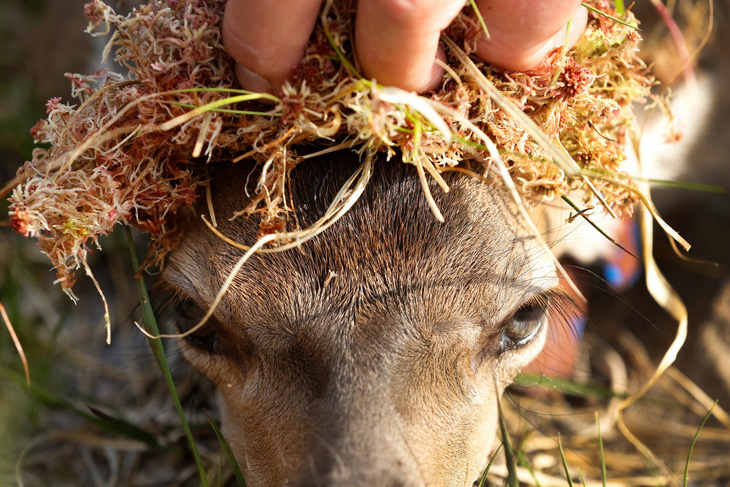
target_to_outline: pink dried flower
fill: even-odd
[[[52,97],[46,104],[46,113],[49,114],[53,111],[59,109],[59,105],[62,98],[60,97]]]
[[[100,24],[106,20],[106,16],[109,9],[101,0],[93,0],[92,1],[84,5],[84,15],[89,21],[90,30],[96,30]]]
[[[557,82],[558,87],[553,90],[554,95],[563,100],[574,98],[585,91],[591,85],[595,78],[588,69],[580,65],[572,57],[566,58],[558,81]]]
[[[48,129],[48,120],[40,120],[30,129],[30,133],[35,143],[39,143],[43,142],[46,137]]]
[[[23,210],[16,210],[11,216],[10,221],[10,225],[13,230],[17,233],[21,234],[25,237],[29,237],[32,233],[34,220],[33,221],[33,216],[30,212]]]

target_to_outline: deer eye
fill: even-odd
[[[549,304],[549,297],[541,295],[530,300],[521,306],[511,317],[502,329],[500,339],[500,353],[525,346],[536,338],[543,325],[547,320],[547,312]]]
[[[210,318],[201,328],[183,338],[192,346],[199,350],[213,354],[221,354],[220,339],[214,318]],[[196,326],[205,315],[205,311],[192,300],[188,299],[178,303],[175,307],[174,322],[180,333],[184,333]]]

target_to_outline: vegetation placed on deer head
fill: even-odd
[[[631,12],[623,12],[624,21],[593,13],[584,37],[570,52],[554,51],[538,69],[528,73],[505,72],[467,59],[478,24],[465,9],[445,34],[448,69],[440,89],[422,98],[362,78],[352,53],[351,36],[353,9],[350,0],[326,3],[303,60],[279,97],[236,90],[231,60],[223,48],[219,27],[224,0],[209,0],[202,2],[154,1],[123,18],[99,0],[86,5],[90,32],[112,35],[104,53],[115,52],[114,60],[129,70],[125,76],[101,71],[90,76],[68,75],[79,105],[64,104],[56,97],[47,103],[48,118],[32,128],[34,139],[41,144],[5,191],[13,189],[10,224],[21,234],[35,237],[56,268],[62,288],[71,295],[75,270],[84,265],[89,251],[120,222],[150,233],[152,242],[147,265],[161,264],[166,253],[177,245],[179,231],[171,215],[192,203],[207,174],[193,160],[235,160],[252,156],[264,166],[253,200],[240,213],[260,214],[260,236],[295,227],[286,191],[287,173],[301,161],[312,141],[331,146],[329,150],[344,146],[392,155],[399,149],[405,162],[419,166],[424,181],[427,174],[443,183],[440,173],[473,158],[506,168],[525,204],[532,205],[571,192],[582,191],[586,200],[596,199],[611,212],[630,213],[637,198],[636,187],[620,167],[635,124],[631,104],[646,98],[653,81],[636,54],[639,37]],[[597,7],[617,15],[603,2]]]

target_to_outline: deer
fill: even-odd
[[[250,486],[469,486],[482,474],[496,445],[498,401],[517,373],[537,356],[545,342],[549,315],[567,306],[551,257],[521,217],[515,203],[501,186],[460,172],[443,173],[450,189],[447,194],[434,185],[430,190],[446,221],[436,221],[426,201],[415,166],[377,156],[368,186],[354,206],[327,231],[291,250],[254,255],[243,267],[205,325],[179,340],[183,356],[217,386],[224,432]],[[187,221],[183,240],[169,257],[158,288],[169,298],[178,331],[190,331],[207,311],[226,277],[243,253],[214,235],[198,216]],[[303,161],[290,172],[289,195],[299,227],[305,228],[315,222],[360,163],[357,153],[341,151]],[[252,162],[218,163],[210,181],[219,231],[237,242],[256,242],[260,220],[233,215],[250,201],[257,165]],[[196,211],[205,215],[209,209],[202,203]]]

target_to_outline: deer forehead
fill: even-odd
[[[242,268],[214,315],[215,326],[235,352],[212,354],[181,344],[189,360],[217,383],[224,402],[224,425],[237,455],[254,485],[283,485],[286,481],[307,480],[311,469],[316,481],[304,484],[362,485],[357,481],[380,478],[380,472],[398,471],[418,485],[465,485],[481,471],[494,437],[496,402],[507,380],[537,353],[545,333],[530,346],[500,354],[498,345],[501,328],[523,303],[557,284],[552,262],[518,218],[508,198],[500,190],[459,174],[445,176],[452,190],[446,195],[434,184],[429,187],[446,221],[440,224],[429,210],[415,168],[379,161],[364,194],[346,215],[321,235],[295,249],[279,253],[254,255]],[[177,293],[207,309],[242,253],[218,238],[196,219],[191,221],[181,246],[171,255],[162,279]],[[305,165],[293,171],[289,196],[301,228],[316,221],[359,163],[355,157],[319,161],[315,172]],[[213,177],[212,190],[219,230],[233,240],[250,245],[257,239],[258,223],[254,218],[229,218],[248,203],[245,182],[250,171],[240,166],[224,168]]]
[[[460,175],[448,179],[452,189],[447,195],[435,186],[431,189],[447,221],[441,224],[431,215],[415,172],[393,164],[380,164],[366,192],[351,211],[326,232],[298,248],[280,253],[254,256],[244,267],[215,313],[219,323],[242,332],[256,349],[273,353],[296,346],[301,354],[306,344],[320,348],[343,342],[343,337],[386,351],[398,344],[425,345],[436,336],[443,343],[454,337],[466,344],[476,339],[485,328],[493,327],[529,297],[555,285],[554,268],[527,229],[520,222],[508,200],[498,189]],[[192,225],[181,248],[173,255],[164,276],[169,283],[207,307],[241,254],[198,223]],[[317,220],[338,188],[357,166],[350,161],[341,161],[318,175],[306,170],[292,175],[292,195],[301,227]],[[227,218],[245,202],[246,169],[228,167],[213,185],[220,231],[234,239],[251,244],[257,231],[255,219]]]

